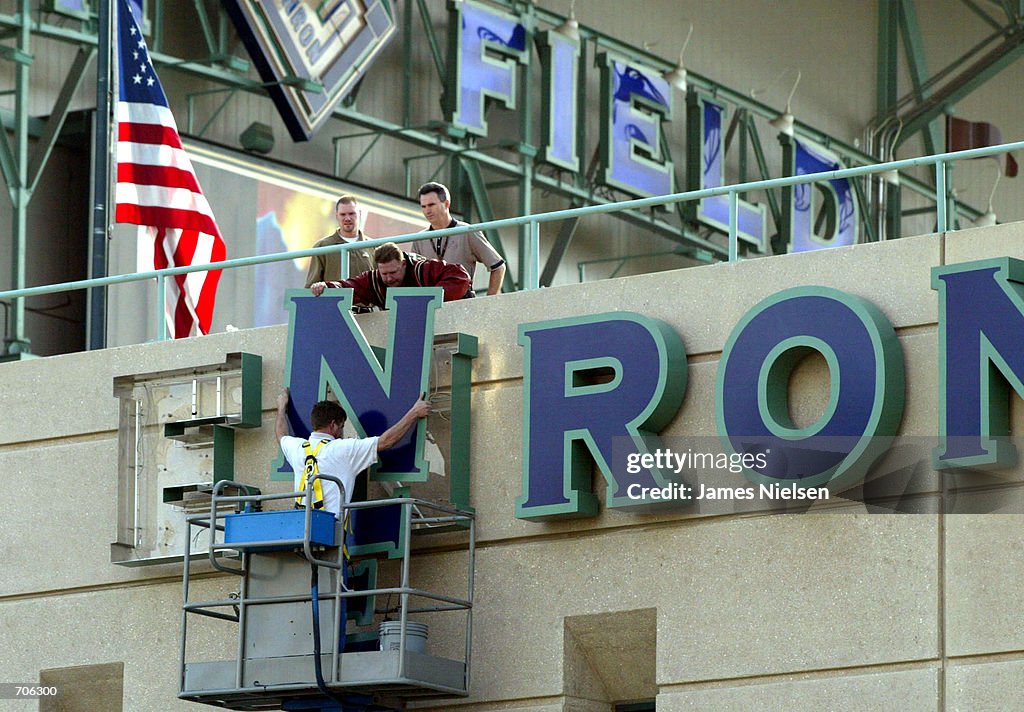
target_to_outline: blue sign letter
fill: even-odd
[[[661,122],[671,120],[672,109],[670,86],[655,70],[601,53],[596,59],[601,68],[601,183],[640,196],[668,195],[674,191],[673,164],[662,152]]]
[[[482,136],[487,136],[487,124],[484,116],[486,99],[496,99],[512,110],[516,105],[516,65],[528,61],[525,28],[516,17],[467,0],[454,0],[449,16],[453,34],[450,42],[446,118],[452,125]]]
[[[291,289],[286,292],[286,307],[291,311],[286,382],[291,391],[293,432],[301,438],[310,432],[309,413],[314,403],[324,398],[328,384],[349,414],[356,429],[363,436],[379,435],[401,418],[420,395],[427,391],[432,350],[434,314],[443,301],[440,288],[391,288],[387,293],[390,332],[383,367],[371,349],[349,310],[352,303],[352,289],[327,290],[321,297],[313,297],[308,290]],[[427,480],[428,470],[423,454],[425,427],[421,424],[409,432],[396,447],[382,453],[375,475],[377,479],[395,479],[414,482]]]
[[[840,491],[863,474],[861,468],[869,467],[874,455],[888,447],[881,436],[894,436],[902,418],[904,399],[904,375],[902,351],[890,321],[872,304],[862,299],[825,287],[803,287],[784,290],[761,301],[737,324],[725,347],[719,367],[716,395],[718,431],[726,446],[736,453],[766,453],[767,468],[747,470],[747,477],[757,483],[775,483],[802,488],[828,486]],[[831,385],[829,402],[818,421],[805,428],[796,427],[789,416],[788,385],[793,370],[811,351],[821,354],[829,366]]]
[[[715,188],[725,185],[725,153],[722,127],[725,108],[706,97],[691,92],[688,97],[688,122],[689,136],[700,138],[688,142],[687,174],[690,178],[688,190],[696,190]],[[739,238],[751,244],[760,252],[766,252],[766,206],[738,199],[737,229]],[[692,219],[729,233],[729,201],[727,196],[721,195],[684,203],[684,209],[692,210]],[[695,132],[690,125],[695,121],[700,130]]]
[[[580,42],[552,30],[539,34],[538,43],[542,66],[542,82],[543,110],[541,159],[573,172],[578,172],[579,162],[577,153],[578,85]]]
[[[1017,453],[1009,438],[1010,387],[1020,395],[1024,395],[1024,263],[1008,257],[932,269],[932,287],[940,292],[939,314],[940,434],[942,441],[933,458],[936,469],[964,467],[1009,467],[1016,463]]]
[[[804,183],[793,186],[788,192],[792,195],[789,205],[784,205],[783,209],[789,212],[788,252],[810,251],[824,248],[857,244],[860,229],[859,210],[851,180],[843,178],[814,184]],[[787,175],[804,175],[827,171],[839,170],[845,167],[833,153],[800,139],[783,137],[785,143],[791,141],[792,147],[787,147],[787,154],[792,156]],[[822,207],[827,217],[828,228],[825,236],[817,235],[814,223],[816,213],[815,187],[825,193],[825,202]]]
[[[639,504],[627,496],[627,486],[633,482],[648,488],[665,484],[665,478],[655,469],[636,466],[637,474],[626,474],[626,452],[647,453],[656,434],[677,411],[685,392],[687,367],[684,348],[677,334],[664,322],[637,314],[621,312],[519,325],[519,343],[525,348],[524,391],[523,494],[517,500],[517,518],[534,519],[562,516],[594,516],[598,503],[590,488],[591,457],[607,482],[607,507],[619,507]]]

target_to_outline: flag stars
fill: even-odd
[[[139,74],[135,74],[132,79],[134,84],[141,84],[142,78]]]

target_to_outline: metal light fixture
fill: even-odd
[[[579,25],[574,12],[575,0],[571,1],[568,18],[564,22],[554,29],[554,31],[575,41],[580,41]]]
[[[996,189],[1003,173],[1001,164],[997,161],[996,165],[997,169],[997,175],[989,196],[986,212],[973,222],[974,227],[990,227],[997,224],[997,216],[993,208],[993,201]]]
[[[680,50],[678,60],[676,65],[673,69],[666,73],[663,77],[668,84],[685,94],[687,90],[687,72],[683,63],[683,55],[691,38],[694,26],[690,21],[688,33]]]
[[[770,125],[781,133],[790,136],[794,136],[794,117],[791,110],[791,102],[801,78],[802,74],[801,70],[796,69],[796,78],[786,100],[785,110],[769,122]],[[767,90],[767,86],[765,89],[755,90],[751,90],[750,94],[752,98]],[[787,74],[790,70],[787,69],[780,73],[772,83],[773,84]]]

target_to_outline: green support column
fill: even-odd
[[[876,74],[876,117],[887,117],[894,111],[898,98],[898,53],[900,21],[903,14],[901,10],[901,0],[879,0],[878,9],[878,48]],[[874,215],[864,223],[875,225],[884,224],[886,238],[899,238],[900,214],[899,187],[883,182],[880,188],[886,195],[884,216],[878,214],[879,204],[874,204]],[[875,195],[875,187],[877,178],[869,179],[870,192]]]
[[[782,196],[778,222],[779,229],[778,234],[773,237],[771,242],[773,255],[785,253],[788,249],[791,238],[793,216],[792,211],[794,186],[788,185],[781,189]],[[783,163],[782,176],[787,177],[794,174],[795,154],[796,150],[795,143],[795,138],[781,133],[779,139],[783,154]],[[813,190],[813,184],[808,189]]]
[[[521,117],[520,152],[522,170],[520,184],[519,216],[532,214],[532,191],[534,160],[537,152],[533,142],[533,61],[527,61],[521,71],[520,97],[521,103],[518,109]],[[527,287],[526,277],[529,271],[526,266],[527,261],[533,257],[527,257],[530,241],[529,225],[521,225],[518,229],[518,271],[516,281],[517,287],[521,290]],[[536,18],[532,2],[527,2],[516,8],[522,18],[527,38],[527,47],[531,46],[536,23]]]
[[[900,0],[878,0],[878,31],[876,77],[876,116],[886,116],[897,101],[898,59],[898,25]]]
[[[27,210],[30,197],[28,173],[29,166],[28,145],[29,66],[32,60],[30,53],[30,42],[31,4],[29,0],[20,0],[19,7],[21,25],[17,32],[18,50],[14,60],[16,80],[15,123],[14,174],[6,176],[13,205],[12,228],[12,289],[20,289],[26,287]],[[25,333],[25,298],[15,299],[8,314],[4,357],[9,358],[19,358],[30,353],[30,343]]]
[[[900,24],[910,75],[918,102],[923,102],[930,96],[931,91],[922,87],[929,77],[920,29],[917,18],[914,0],[901,0],[900,15]],[[926,153],[932,155],[943,150],[944,144],[938,119],[934,117],[924,128],[924,138]],[[888,156],[882,156],[882,160],[887,160]]]

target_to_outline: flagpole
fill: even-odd
[[[109,226],[112,220],[109,207],[110,203],[111,126],[116,127],[116,120],[112,118],[112,87],[116,88],[116,82],[112,81],[112,27],[116,17],[110,6],[113,0],[97,0],[98,12],[98,39],[97,80],[93,166],[93,198],[92,229],[90,247],[90,278],[106,277],[108,269],[108,244]],[[96,287],[89,290],[87,316],[87,348],[91,350],[104,348],[106,344],[107,298],[106,287]]]

